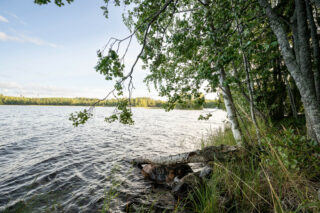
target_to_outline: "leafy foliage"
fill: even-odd
[[[264,138],[264,140],[268,149],[273,148],[269,152],[276,153],[283,163],[284,166],[288,169],[302,170],[306,171],[307,170],[306,174],[311,174],[316,176],[320,176],[320,173],[315,173],[315,171],[320,171],[320,168],[318,163],[319,161],[320,146],[317,142],[309,139],[306,136],[297,134],[295,133],[294,129],[289,128],[283,130],[281,135],[272,134]],[[264,156],[263,158],[265,162],[270,164],[270,167],[276,163],[277,159]]]
[[[121,123],[123,124],[127,124],[132,125],[134,124],[132,117],[133,116],[131,108],[128,108],[129,102],[127,99],[123,99],[117,103],[117,110],[121,112],[120,113],[116,113],[110,116],[105,118],[105,121],[109,123],[111,123],[117,120]]]
[[[262,127],[261,130],[264,136],[263,147],[264,150],[262,155],[255,150],[251,149],[230,162],[212,162],[214,167],[212,177],[208,180],[204,180],[205,184],[195,190],[195,192],[190,194],[191,208],[193,212],[263,212],[267,209],[273,212],[318,212],[320,208],[318,197],[318,183],[320,175],[319,162],[319,145],[307,139],[292,128],[289,122],[286,122],[282,128],[274,127],[275,128]],[[231,129],[227,129],[214,132],[202,141],[202,146],[219,145],[235,145],[235,141],[232,135]],[[251,123],[245,123],[249,130],[244,136],[250,138],[253,127]],[[302,123],[295,127],[301,128]]]
[[[71,113],[69,119],[69,120],[73,122],[73,125],[76,127],[87,122],[88,119],[93,116],[93,114],[87,110],[85,108],[84,110],[76,113]]]
[[[71,3],[75,0],[65,0],[65,1],[64,3],[64,0],[54,0],[54,3],[58,6],[60,7],[65,5],[65,3],[66,2],[70,4]],[[51,3],[51,0],[34,0],[34,3],[41,5]]]
[[[160,96],[166,97],[168,101],[164,106],[166,110],[171,110],[177,107],[188,108],[190,101],[199,101],[199,107],[205,103],[200,98],[203,92],[216,92],[219,84],[217,71],[222,67],[227,71],[226,84],[231,85],[233,91],[245,93],[242,83],[245,79],[241,50],[245,51],[251,63],[255,65],[250,76],[258,82],[254,99],[258,108],[273,117],[281,116],[284,108],[280,106],[285,97],[275,95],[286,90],[278,84],[281,74],[275,79],[272,70],[278,64],[274,63],[280,56],[276,41],[266,21],[258,15],[262,12],[257,2],[240,0],[230,1],[217,0],[204,5],[199,1],[191,1],[186,0],[176,1],[127,0],[123,1],[118,0],[113,2],[115,6],[134,4],[131,10],[123,15],[124,21],[144,47],[141,57],[144,63],[144,68],[149,69],[150,73],[144,80],[149,85],[153,84],[158,91]],[[96,71],[105,76],[105,80],[115,80],[115,90],[120,97],[124,94],[124,81],[131,78],[132,70],[127,76],[124,72],[124,66],[121,62],[122,58],[117,54],[122,40],[115,40],[111,44],[105,57],[102,51],[98,51],[98,61]],[[151,22],[151,27],[147,29],[147,24],[152,18],[168,2],[167,8],[158,15],[155,23]],[[242,36],[240,41],[236,27],[238,22],[243,23]],[[109,1],[105,0],[106,5],[103,9],[106,15],[108,13],[107,6]],[[265,107],[273,102],[276,96],[278,101],[270,107]],[[243,98],[243,110],[249,110]],[[280,72],[285,72],[282,65]],[[113,115],[111,120],[118,120]],[[128,107],[132,102],[128,100]]]
[[[98,53],[98,58],[99,60],[95,68],[97,72],[98,72],[103,75],[104,75],[106,80],[112,80],[113,78],[122,77],[123,77],[123,73],[124,65],[120,63],[118,54],[113,50],[109,50],[109,52],[107,56],[103,56],[101,52],[99,50]]]

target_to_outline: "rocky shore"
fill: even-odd
[[[242,153],[240,148],[236,146],[222,146],[215,146],[205,147],[204,149],[191,152],[168,156],[164,156],[156,158],[142,158],[130,160],[134,165],[141,169],[141,175],[152,182],[152,187],[147,194],[140,197],[132,198],[130,202],[128,202],[124,210],[127,212],[142,212],[146,211],[151,212],[188,212],[188,199],[190,194],[197,188],[206,183],[211,176],[214,166],[213,162],[217,160],[222,161],[228,161],[238,156]]]

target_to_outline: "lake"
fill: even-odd
[[[44,212],[51,209],[57,209],[62,212],[97,212],[108,199],[112,197],[110,191],[117,183],[122,182],[117,188],[120,195],[113,199],[111,208],[115,212],[119,212],[131,196],[143,193],[150,183],[143,179],[138,168],[133,168],[130,164],[124,161],[125,158],[174,154],[189,151],[200,148],[200,140],[208,133],[222,127],[226,118],[226,113],[220,110],[174,110],[166,113],[163,109],[153,109],[137,108],[133,109],[135,124],[131,126],[127,126],[117,123],[109,124],[104,121],[104,117],[112,113],[113,108],[99,107],[94,110],[94,118],[83,126],[75,128],[68,119],[70,113],[83,109],[85,107],[63,106],[0,106],[0,212],[7,208],[22,208],[27,212]],[[197,121],[198,115],[211,111],[213,115],[209,121]]]

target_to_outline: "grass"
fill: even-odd
[[[227,128],[225,129],[220,128],[212,132],[208,132],[210,133],[205,137],[201,139],[201,147],[203,147],[213,145],[217,146],[220,145],[236,145],[236,143],[232,134],[232,132],[230,128]]]
[[[262,137],[262,151],[257,151],[255,143],[257,140],[255,136],[255,128],[251,125],[246,124],[245,138],[251,148],[247,149],[244,155],[231,162],[220,162],[216,161],[212,163],[214,167],[212,177],[206,183],[198,187],[189,197],[191,212],[207,213],[222,212],[320,212],[320,159],[317,155],[320,151],[319,146],[314,142],[306,138],[303,134],[303,122],[292,122],[292,120],[285,120],[273,126],[260,124],[260,129]],[[235,145],[231,130],[227,129],[218,131],[207,138],[202,140],[202,146],[217,145]]]

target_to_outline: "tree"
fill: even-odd
[[[316,85],[320,84],[319,79],[315,76],[319,75],[318,71],[313,72],[310,47],[310,35],[308,31],[308,24],[312,25],[312,21],[308,21],[306,7],[310,6],[308,1],[303,0],[287,1],[281,1],[273,9],[267,0],[259,0],[261,7],[263,7],[268,18],[272,29],[277,38],[284,61],[300,92],[306,115],[309,125],[307,125],[309,135],[318,142],[320,142],[320,100],[316,97],[319,97],[316,92]],[[290,31],[293,35],[293,47],[290,46],[288,35]],[[290,19],[288,23],[288,18],[283,20],[282,15],[287,15]],[[312,14],[309,13],[309,20],[313,19]],[[289,11],[285,10],[289,7]],[[278,14],[279,9],[281,13]],[[281,7],[286,9],[279,8]]]
[[[240,114],[236,108],[231,93],[241,94],[245,102],[238,102],[241,106],[243,114],[249,110],[259,138],[259,129],[256,119],[256,114],[266,120],[265,112],[273,119],[281,119],[284,115],[284,103],[287,95],[285,82],[292,76],[295,84],[300,93],[308,122],[308,131],[314,133],[313,139],[320,141],[320,117],[319,102],[316,88],[320,83],[318,77],[318,41],[314,28],[314,20],[312,6],[308,0],[302,0],[288,1],[282,0],[270,3],[266,0],[253,1],[237,0],[230,1],[222,0],[208,1],[194,0],[163,0],[159,1],[145,0],[116,0],[115,5],[134,3],[132,8],[125,17],[125,22],[132,33],[124,39],[111,38],[105,48],[98,52],[99,61],[96,70],[105,76],[107,80],[115,80],[115,87],[102,101],[111,95],[122,96],[124,88],[132,90],[132,74],[139,58],[143,60],[145,67],[149,69],[151,73],[145,80],[147,84],[154,84],[160,95],[168,98],[167,110],[172,110],[177,103],[199,98],[203,89],[209,92],[214,92],[219,86],[223,92],[227,111],[232,121],[235,139],[240,142],[241,134],[237,118]],[[132,36],[136,36],[141,45],[141,49],[138,53],[136,59],[128,73],[124,73],[124,67],[122,60],[125,54],[120,56],[118,51],[121,47],[125,49],[130,47],[123,44],[125,40],[131,42]],[[133,124],[131,108],[131,91],[128,99],[123,99],[117,104],[118,112],[106,119],[108,121],[120,120],[125,123]],[[288,91],[293,109],[295,104],[289,87]],[[83,118],[74,114],[71,119],[76,122]],[[101,7],[107,17],[108,12],[107,7]],[[35,3],[49,3],[49,0],[40,0]],[[62,1],[55,1],[58,6],[64,5]],[[264,18],[264,13],[268,16],[269,24]],[[312,39],[313,56],[310,52]],[[311,30],[311,37],[308,31],[308,25]],[[205,99],[199,99],[203,104]],[[247,93],[243,84],[247,86]],[[289,38],[292,33],[293,39]],[[293,47],[289,46],[292,41]]]

